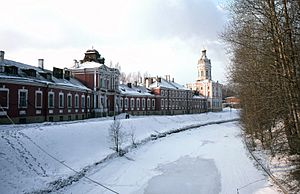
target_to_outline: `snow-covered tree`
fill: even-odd
[[[114,122],[110,125],[109,132],[109,140],[111,144],[111,146],[110,148],[117,152],[121,157],[124,153],[122,150],[122,147],[121,147],[124,142],[126,138],[126,133],[123,131],[121,131],[122,127],[120,120],[115,119],[117,120],[112,121]]]

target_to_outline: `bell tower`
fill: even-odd
[[[211,63],[210,59],[207,58],[206,54],[206,50],[204,49],[203,48],[202,53],[200,59],[199,58],[197,67],[198,73],[198,79],[197,79],[198,81],[207,80],[212,80],[211,73]]]

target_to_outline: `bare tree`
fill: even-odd
[[[120,120],[115,119],[117,120],[112,121],[114,122],[110,125],[109,132],[109,140],[111,144],[111,146],[110,148],[115,151],[121,156],[125,154],[124,153],[122,149],[122,145],[126,139],[126,133],[121,130],[122,128],[122,126]]]
[[[264,149],[269,149],[274,154],[279,152],[288,156],[291,154],[300,156],[300,54],[300,1],[286,0],[233,0],[229,8],[231,19],[227,28],[222,35],[222,39],[228,43],[232,58],[230,70],[230,80],[236,87],[237,92],[241,100],[242,111],[241,112],[241,119],[246,136],[251,139],[253,143],[259,141]]]
[[[137,147],[136,140],[135,130],[136,129],[132,128],[129,134],[130,140],[133,147]]]

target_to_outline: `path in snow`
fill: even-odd
[[[103,163],[90,171],[88,176],[123,194],[129,193],[138,194],[143,193],[147,194],[152,193],[177,193],[195,193],[221,193],[228,194],[237,193],[238,188],[240,194],[278,193],[270,184],[263,172],[257,169],[245,148],[240,135],[240,128],[234,122],[217,125],[211,125],[172,135],[150,142],[126,155],[132,160],[129,160],[125,157],[117,158],[107,163]],[[111,193],[98,186],[83,179],[78,182],[66,188],[60,190],[60,193]],[[186,192],[188,188],[190,192]]]

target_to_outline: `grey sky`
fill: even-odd
[[[128,72],[136,71],[147,72],[154,76],[169,74],[182,84],[195,81],[197,74],[196,69],[197,61],[200,55],[201,49],[206,48],[208,57],[212,60],[213,80],[225,81],[226,67],[228,63],[223,46],[218,40],[217,34],[221,32],[226,19],[225,14],[221,7],[222,0],[112,0],[108,1],[102,0],[71,1],[49,0],[11,0],[1,2],[0,43],[0,49],[6,52],[6,58],[30,64],[37,65],[37,58],[45,58],[45,67],[50,69],[54,66],[61,67],[70,67],[75,59],[82,59],[85,51],[93,46],[105,57],[107,65],[111,61],[115,63],[119,62],[123,71]]]

